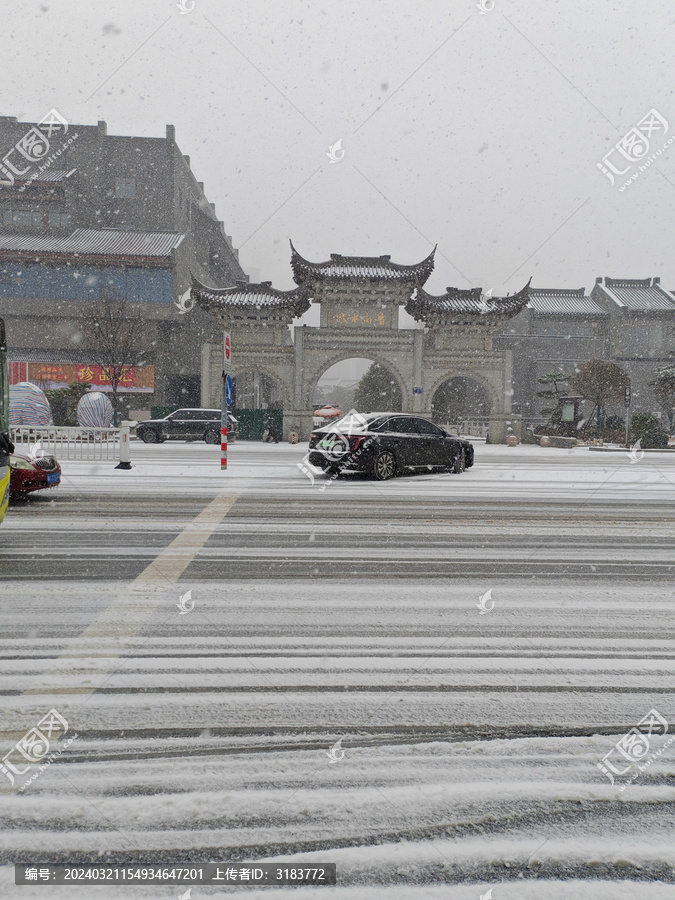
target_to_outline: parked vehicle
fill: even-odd
[[[33,457],[14,452],[10,457],[10,496],[22,496],[35,491],[58,486],[61,479],[61,467],[55,458],[49,454],[41,457]]]
[[[362,471],[379,480],[385,480],[401,472],[440,469],[460,473],[474,464],[474,447],[468,440],[446,432],[428,420],[414,415],[397,413],[372,413],[364,415],[349,416],[337,422],[314,430],[310,436],[308,461],[330,474],[346,471]]]
[[[140,423],[136,426],[136,436],[147,443],[159,443],[168,439],[203,440],[207,443],[216,444],[221,443],[221,411],[216,409],[185,408],[174,411],[164,418],[147,420]],[[232,413],[228,413],[228,439],[235,440],[238,436],[238,421]]]

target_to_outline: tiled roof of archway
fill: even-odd
[[[377,257],[347,256],[332,253],[330,260],[315,264],[303,258],[296,250],[291,242],[291,264],[295,282],[301,284],[308,280],[319,278],[359,278],[382,279],[398,281],[416,281],[423,285],[434,270],[434,257],[436,248],[421,262],[410,265],[393,263],[389,254]]]
[[[420,285],[415,289],[404,309],[418,321],[430,317],[454,318],[464,321],[474,321],[478,323],[511,318],[525,308],[530,297],[530,280],[525,287],[515,294],[504,297],[484,297],[480,288],[462,289],[448,287],[445,294],[438,296],[429,295]]]
[[[306,291],[301,288],[297,288],[290,291],[281,291],[272,287],[271,282],[251,283],[238,280],[234,286],[223,288],[210,288],[192,277],[191,298],[205,310],[212,311],[228,308],[242,308],[276,310],[282,310],[292,312],[294,316],[299,316],[309,309],[310,302]]]

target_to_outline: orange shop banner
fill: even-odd
[[[76,375],[78,383],[87,382],[99,388],[102,387],[111,386],[111,380],[109,371],[100,366],[90,365],[82,365],[77,367]],[[135,367],[130,369],[123,369],[121,375],[118,379],[119,388],[130,388],[135,386]]]
[[[104,367],[90,364],[82,364],[76,365],[62,364],[28,363],[28,380],[46,389],[53,389],[77,383],[90,383],[92,388],[103,392],[112,390],[109,374]],[[118,386],[118,392],[154,392],[155,366],[144,366],[142,367],[133,367],[123,373]]]

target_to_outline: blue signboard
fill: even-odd
[[[233,385],[232,380],[229,374],[226,377],[225,386],[225,390],[226,402],[228,406],[232,406],[233,396]]]
[[[0,298],[37,298],[44,300],[72,299],[99,300],[105,294],[114,297],[128,297],[136,301],[162,302],[171,303],[173,299],[173,276],[171,268],[154,268],[146,269],[139,267],[80,265],[52,265],[23,261],[19,262],[9,261],[3,262],[0,283]]]

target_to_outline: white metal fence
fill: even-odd
[[[19,452],[26,451],[34,455],[54,455],[57,459],[86,460],[119,460],[124,428],[89,428],[61,426],[10,426],[10,437]],[[126,445],[128,448],[128,425],[126,431]],[[42,450],[42,454],[36,452]]]
[[[443,427],[450,432],[461,435],[477,437],[485,437],[489,430],[489,417],[474,417],[455,421],[444,425]],[[523,430],[541,425],[547,424],[549,420],[545,418],[537,417],[539,418],[531,417],[522,419],[522,426]]]

